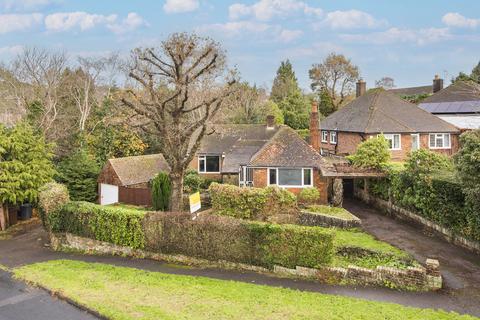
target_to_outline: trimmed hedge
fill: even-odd
[[[333,241],[335,233],[320,228],[289,225],[280,225],[242,220],[214,215],[201,215],[195,220],[191,220],[191,216],[187,214],[165,214],[157,212],[148,214],[144,222],[144,231],[147,239],[146,246],[148,250],[171,254],[178,254],[211,260],[223,260],[272,268],[274,264],[292,268],[296,266],[313,267],[330,263],[334,253]]]
[[[318,189],[314,187],[310,187],[302,189],[298,196],[298,202],[304,205],[309,205],[318,203],[320,198],[320,193]]]
[[[211,197],[212,209],[218,214],[242,219],[265,220],[271,215],[291,213],[297,210],[296,196],[287,190],[272,186],[265,188],[244,188],[232,185],[224,184],[212,183],[209,188],[209,192]]]
[[[43,226],[48,230],[47,216],[51,213],[58,209],[62,206],[70,201],[69,193],[67,187],[62,184],[54,182],[49,182],[40,188],[39,193],[38,205],[39,209],[40,216]]]
[[[48,222],[52,232],[57,233],[62,232],[66,232],[81,236],[124,246],[128,246],[136,249],[140,249],[144,248],[145,239],[142,227],[142,220],[146,213],[139,210],[118,207],[102,206],[87,202],[80,201],[67,203],[59,209],[53,212],[48,215]]]

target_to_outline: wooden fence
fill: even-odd
[[[137,188],[125,187],[119,186],[119,202],[122,203],[135,205],[148,206],[152,206],[151,190],[148,188]]]

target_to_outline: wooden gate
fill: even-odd
[[[135,188],[119,186],[119,202],[122,203],[135,205],[148,206],[152,206],[151,191],[149,188]]]

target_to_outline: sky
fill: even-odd
[[[372,87],[375,81],[385,76],[393,78],[397,87],[431,84],[435,73],[448,80],[461,71],[469,72],[480,59],[480,0],[404,0],[400,1],[374,0],[311,1],[285,0],[222,1],[217,0],[0,0],[0,61],[7,63],[25,47],[37,46],[53,50],[66,50],[72,58],[79,56],[100,56],[115,52],[127,56],[134,47],[155,46],[173,32],[192,32],[218,40],[227,52],[229,65],[237,67],[243,80],[269,89],[281,60],[290,59],[302,89],[308,92],[310,85],[308,71],[314,63],[319,63],[331,52],[343,54],[359,67],[362,78]]]

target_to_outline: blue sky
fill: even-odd
[[[76,55],[90,56],[119,52],[126,55],[135,46],[153,46],[172,32],[192,31],[209,36],[221,42],[228,53],[229,63],[237,66],[243,79],[261,86],[270,87],[280,61],[289,57],[293,65],[302,88],[309,90],[308,69],[331,52],[343,53],[359,66],[362,76],[371,87],[377,79],[386,76],[393,77],[398,87],[430,84],[436,73],[448,80],[460,71],[469,71],[480,59],[480,0],[415,0],[389,1],[385,0],[341,1],[276,0],[230,1],[198,0],[76,0],[0,0],[0,59],[6,62],[25,46],[37,46],[68,51],[72,57]]]

